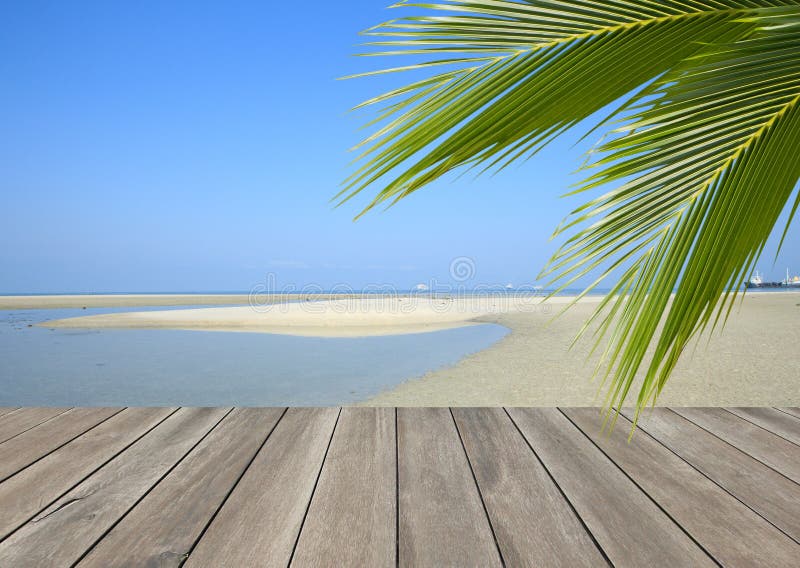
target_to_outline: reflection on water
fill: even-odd
[[[49,329],[32,325],[46,320],[103,313],[147,310],[147,308],[116,308],[0,311],[0,406],[41,405],[69,406],[120,405],[175,405],[198,406],[240,405],[259,406],[284,405],[337,405],[359,401],[427,371],[454,363],[464,356],[485,348],[502,338],[509,330],[497,325],[482,325],[422,334],[363,338],[311,338],[263,334],[165,330],[103,330]]]

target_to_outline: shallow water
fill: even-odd
[[[509,332],[502,326],[487,324],[421,334],[360,338],[308,338],[256,333],[161,330],[102,330],[50,329],[32,325],[47,320],[104,313],[147,310],[147,308],[114,308],[0,311],[0,406],[41,405],[66,406],[118,406],[163,405],[207,406],[339,405],[357,402],[431,370],[450,365],[469,354],[490,346]]]

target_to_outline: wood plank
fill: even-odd
[[[322,564],[333,566],[396,566],[396,451],[395,410],[391,408],[343,408],[327,457],[292,559],[292,566],[318,566]]]
[[[88,549],[216,425],[230,409],[223,408],[182,408],[135,443],[124,452],[63,496],[0,544],[0,557],[11,566],[67,566],[76,563]]]
[[[185,566],[286,566],[290,559],[340,410],[331,408],[293,408],[288,410],[275,429],[188,558]]]
[[[501,559],[474,479],[451,414],[448,408],[399,408],[398,413],[399,566],[500,566]]]
[[[20,407],[0,407],[0,416],[19,410]]]
[[[132,566],[179,566],[237,482],[282,415],[284,409],[266,408],[237,408],[230,414],[165,478],[111,530],[78,565],[105,568]]]
[[[792,416],[773,408],[763,407],[733,407],[725,409],[739,416],[796,444],[800,445],[800,420]]]
[[[688,420],[666,408],[654,408],[640,415],[639,426],[674,452],[775,525],[796,541],[800,543],[800,486],[748,455],[704,430]],[[629,419],[633,414],[628,410],[622,411]]]
[[[0,484],[0,540],[48,506],[62,495],[171,414],[175,408],[131,408],[121,412]]]
[[[800,418],[800,407],[782,407],[777,409],[791,415],[797,418]]]
[[[561,409],[590,438],[679,524],[723,566],[751,566],[796,567],[800,549],[796,543],[765,520],[643,431],[637,432],[629,444],[628,439],[631,423],[624,418],[620,419],[611,435],[600,432],[600,416],[596,408]]]
[[[776,470],[796,482],[800,483],[800,447],[721,408],[673,408],[675,412],[744,452]]]
[[[557,409],[533,409],[509,408],[509,413],[542,461],[549,470],[614,566],[715,566],[713,560],[699,547],[651,500]]]
[[[15,412],[0,417],[0,444],[62,413],[66,412],[70,408],[38,407],[22,408]]]
[[[122,410],[121,408],[74,408],[47,421],[15,437],[0,445],[0,480],[4,480],[52,451],[56,449]]]
[[[454,408],[453,412],[497,538],[503,558],[508,566],[558,566],[571,567],[604,565],[606,561],[572,509],[526,442],[502,408],[488,408],[474,409]]]

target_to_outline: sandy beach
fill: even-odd
[[[559,297],[540,305],[541,297],[522,302],[508,297],[437,298],[419,297],[377,297],[295,302],[277,305],[247,306],[107,314],[45,322],[45,327],[96,328],[158,328],[260,332],[323,337],[356,337],[427,332],[480,323],[494,323],[507,327],[512,332],[490,348],[472,355],[454,365],[405,382],[363,403],[371,405],[432,406],[446,405],[465,406],[516,405],[520,406],[597,405],[604,401],[597,396],[598,384],[590,382],[593,360],[587,360],[590,343],[584,340],[569,349],[576,332],[592,311],[599,298],[587,298],[558,318],[552,317],[571,299]],[[701,339],[684,357],[659,401],[658,405],[689,406],[745,405],[800,406],[800,391],[795,380],[800,374],[800,359],[796,356],[800,342],[800,293],[749,293],[730,319],[723,333]],[[200,304],[195,297],[181,297],[183,305]],[[42,297],[41,303],[51,305],[60,300]],[[120,297],[119,302],[134,301]]]
[[[426,296],[387,296],[370,297],[339,297],[325,300],[293,299],[280,303],[241,306],[102,314],[49,321],[39,325],[52,328],[138,328],[256,332],[315,337],[362,337],[409,334],[436,331],[481,323],[480,319],[507,313],[545,313],[554,304],[567,302],[568,298],[559,298],[551,301],[546,310],[540,304],[542,298],[533,296],[522,298],[491,296],[485,297],[433,298]]]
[[[569,345],[581,325],[592,312],[592,306],[585,303],[572,307],[566,314],[554,319],[539,313],[529,314],[509,312],[481,317],[481,321],[496,323],[511,328],[511,333],[490,348],[467,357],[454,366],[432,372],[418,379],[408,381],[365,402],[369,405],[538,406],[592,406],[604,404],[603,395],[598,396],[598,383],[590,381],[595,360],[589,357],[590,341],[580,341],[570,350]],[[800,406],[800,388],[796,380],[800,373],[800,293],[747,293],[739,309],[735,308],[723,332],[701,338],[687,351],[657,402],[661,406]]]

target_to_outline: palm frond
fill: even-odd
[[[620,269],[624,272],[592,320],[600,320],[599,338],[609,338],[600,361],[610,382],[607,403],[621,406],[640,371],[645,371],[637,405],[654,401],[688,342],[705,326],[725,319],[739,285],[751,269],[796,185],[800,162],[792,157],[800,144],[800,50],[798,1],[592,1],[455,0],[433,4],[404,2],[395,6],[433,13],[396,19],[366,31],[376,55],[411,55],[423,61],[374,73],[447,68],[442,72],[367,101],[364,106],[389,103],[377,120],[387,122],[359,145],[361,163],[337,197],[343,202],[373,185],[380,189],[362,214],[378,204],[392,204],[451,171],[467,168],[498,169],[533,154],[557,136],[613,102],[620,107],[609,119],[620,124],[598,149],[592,172],[577,191],[588,191],[611,184],[619,186],[579,208],[557,231],[574,233],[542,273],[564,287],[602,267],[602,275],[587,291]]]
[[[428,94],[394,114],[394,120],[361,143],[361,157],[369,159],[354,172],[338,197],[346,200],[373,183],[383,187],[367,210],[380,203],[396,201],[435,179],[462,166],[501,167],[518,158],[533,153],[562,132],[703,48],[703,44],[727,37],[734,38],[754,25],[743,20],[752,2],[663,2],[647,1],[600,3],[575,1],[565,2],[517,2],[493,0],[456,1],[438,4],[400,3],[396,7],[442,10],[466,15],[418,17],[394,20],[368,31],[374,37],[403,30],[404,39],[394,37],[382,45],[408,49],[409,54],[445,55],[391,70],[416,70],[440,64],[466,66],[434,77]],[[501,47],[496,37],[505,37]],[[475,58],[475,51],[486,55]]]
[[[800,161],[796,158],[800,140],[800,30],[795,11],[780,19],[781,11],[767,10],[771,23],[745,39],[729,44],[710,46],[694,60],[682,63],[634,98],[631,107],[640,109],[619,129],[621,134],[598,149],[607,155],[592,165],[601,170],[590,177],[580,190],[630,179],[615,189],[583,207],[567,225],[592,223],[571,237],[545,272],[556,281],[582,274],[601,260],[615,267],[633,255],[637,260],[636,269],[625,274],[618,285],[630,287],[630,295],[613,299],[618,305],[614,328],[601,362],[606,364],[605,377],[614,374],[607,402],[614,407],[623,404],[640,368],[646,369],[637,402],[640,409],[658,396],[688,342],[708,325],[714,326],[727,317],[744,279],[750,274],[781,214],[792,198],[800,172]],[[647,358],[649,346],[655,351]],[[795,200],[792,217],[799,203]]]

